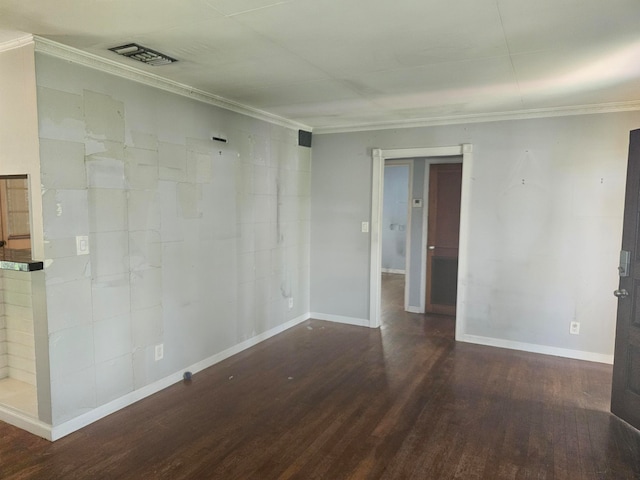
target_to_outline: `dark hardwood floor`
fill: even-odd
[[[611,366],[453,342],[454,321],[451,317],[408,314],[402,311],[402,277],[384,275],[384,328],[374,330],[311,320],[196,375],[190,384],[179,383],[52,444],[8,425],[0,423],[0,479],[436,479],[640,479],[640,434],[608,413],[611,381]]]

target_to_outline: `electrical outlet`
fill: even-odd
[[[76,236],[76,254],[79,255],[88,255],[89,253],[89,237],[87,236]]]
[[[580,329],[580,323],[578,322],[573,321],[570,325],[570,334],[577,335],[579,335]]]
[[[159,361],[159,360],[163,359],[164,353],[164,351],[163,344],[159,344],[155,346],[155,361]]]
[[[288,300],[288,308],[291,309],[293,308],[294,302],[292,297],[289,297]]]

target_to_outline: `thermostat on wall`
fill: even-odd
[[[423,205],[423,200],[420,198],[414,198],[412,202],[412,207],[415,208],[421,208]]]

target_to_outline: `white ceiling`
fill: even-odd
[[[384,125],[431,119],[450,119],[528,111],[554,111],[560,108],[640,102],[640,0],[167,0],[0,0],[0,30],[0,44],[18,31],[37,35],[99,56],[115,60],[222,97],[313,127],[316,131]],[[107,48],[134,41],[180,60],[176,64],[152,67],[113,54]]]

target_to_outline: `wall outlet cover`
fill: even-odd
[[[163,348],[163,344],[159,344],[155,346],[155,361],[158,361],[162,359],[164,354]]]
[[[76,236],[76,243],[77,255],[87,255],[90,253],[89,248],[89,237],[87,236]]]
[[[580,323],[578,322],[571,322],[570,327],[570,334],[577,335],[579,334],[580,328]]]

